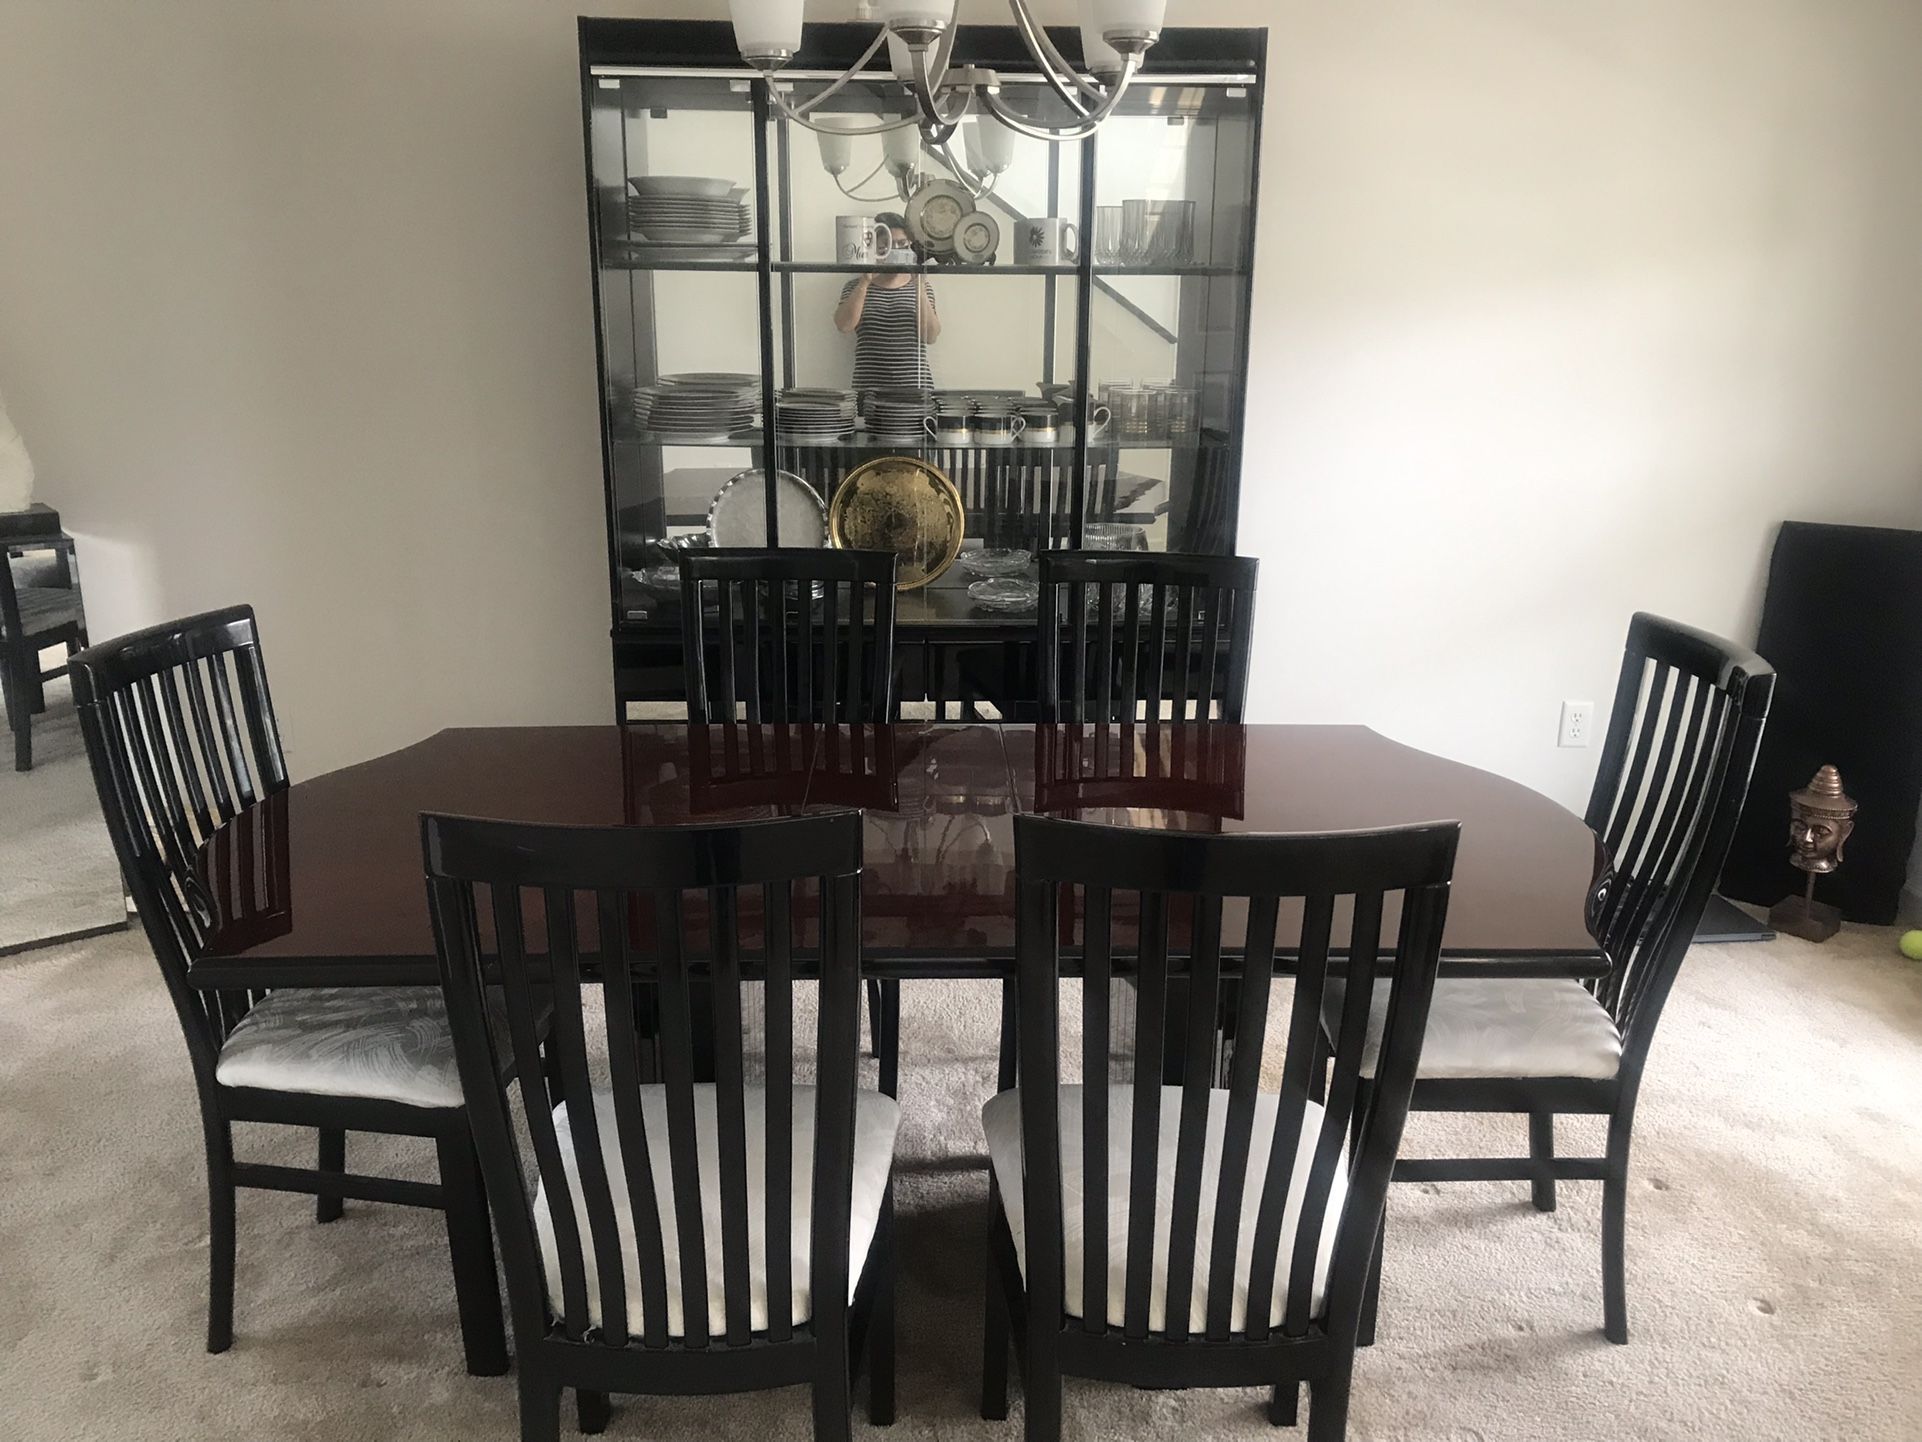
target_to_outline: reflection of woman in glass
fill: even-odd
[[[852,386],[857,390],[886,389],[932,390],[933,381],[925,348],[939,337],[941,327],[932,290],[924,274],[904,269],[862,273],[847,283],[833,317],[837,330],[857,336]],[[905,267],[914,264],[915,255],[902,215],[882,212],[876,220],[889,228],[892,246],[879,263]]]

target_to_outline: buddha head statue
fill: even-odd
[[[1790,793],[1790,862],[1797,868],[1810,873],[1824,874],[1835,871],[1842,862],[1844,845],[1853,829],[1857,802],[1845,794],[1837,769],[1829,764],[1820,768],[1806,787]]]

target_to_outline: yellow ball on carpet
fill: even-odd
[[[1913,960],[1922,961],[1922,930],[1910,930],[1902,935],[1898,944],[1903,955]]]

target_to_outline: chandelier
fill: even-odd
[[[1167,0],[1080,0],[1080,28],[1089,74],[1080,75],[1060,53],[1030,8],[1031,0],[1008,0],[1015,24],[1043,79],[1066,106],[1070,116],[1061,126],[1043,124],[1010,108],[1000,95],[1000,81],[993,70],[967,65],[951,66],[955,0],[875,0],[873,11],[881,26],[872,44],[847,71],[803,104],[790,103],[772,77],[791,60],[801,44],[803,0],[730,0],[731,17],[740,56],[764,78],[774,112],[813,130],[848,136],[878,134],[915,127],[931,147],[944,147],[971,110],[990,117],[1016,133],[1051,142],[1075,141],[1092,134],[1114,110],[1161,30]],[[828,126],[810,119],[810,113],[859,75],[885,44],[895,76],[907,85],[915,100],[914,114],[858,127]]]

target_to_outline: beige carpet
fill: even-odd
[[[1862,931],[1820,948],[1796,942],[1698,949],[1657,1043],[1641,1113],[1629,1227],[1632,1345],[1615,1349],[1600,1338],[1598,1186],[1565,1184],[1558,1214],[1534,1213],[1520,1184],[1396,1189],[1379,1344],[1358,1363],[1350,1436],[1360,1442],[1461,1442],[1731,1438],[1915,1442],[1922,1427],[1922,971],[1896,956],[1887,933]],[[198,1129],[181,1041],[137,933],[0,961],[0,1438],[29,1442],[203,1439],[514,1439],[513,1382],[462,1374],[440,1223],[435,1216],[352,1204],[341,1223],[318,1228],[300,1198],[243,1195],[236,1349],[218,1359],[202,1353],[205,1245]],[[1019,1422],[976,1418],[982,1237],[976,1110],[991,1081],[991,995],[982,985],[925,985],[907,988],[900,1186],[904,1272],[900,1440],[1008,1442]],[[1270,1437],[1252,1392],[1160,1393],[1069,1383],[1068,1437]],[[742,1399],[619,1401],[610,1436],[774,1441],[809,1437],[805,1394],[793,1391]],[[1409,1149],[1521,1143],[1519,1123],[1415,1121]],[[256,1155],[304,1160],[308,1153],[262,1131],[245,1139]],[[394,1143],[386,1160],[425,1175],[426,1156]],[[355,1145],[356,1164],[376,1161],[374,1144]]]

